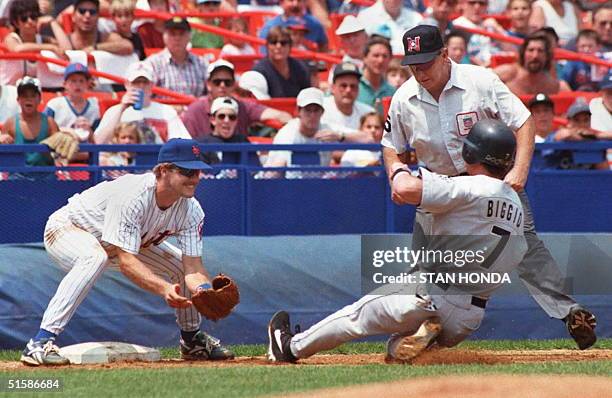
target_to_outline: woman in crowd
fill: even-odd
[[[291,37],[287,29],[277,26],[271,28],[266,39],[266,43],[267,57],[261,60],[254,66],[253,70],[261,73],[267,80],[269,93],[272,98],[281,97],[297,97],[298,93],[303,89],[311,86],[310,70],[301,62],[289,56],[292,45]]]
[[[3,42],[9,52],[16,53],[39,52],[43,50],[51,51],[62,58],[66,58],[64,51],[71,48],[68,38],[59,23],[50,15],[42,16],[37,0],[20,0],[11,2],[9,13],[10,23],[14,30],[5,37]],[[0,61],[0,84],[14,84],[19,79],[25,76],[37,76],[37,67],[35,61]],[[40,29],[48,24],[55,37],[40,35]]]

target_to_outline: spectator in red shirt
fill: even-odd
[[[165,46],[163,39],[163,35],[165,28],[163,19],[156,19],[151,22],[147,22],[139,26],[137,30],[141,38],[145,48],[164,48]],[[148,2],[151,11],[164,12],[169,12],[168,0],[149,0]]]
[[[210,113],[210,108],[213,100],[219,97],[233,96],[236,85],[234,71],[234,66],[229,62],[221,59],[209,65],[208,70],[208,79],[206,83],[208,94],[200,98],[189,106],[182,116],[183,121],[187,129],[192,137],[197,140],[202,141],[204,137],[211,134]],[[291,118],[290,114],[271,108],[267,107],[252,101],[243,101],[236,99],[238,106],[238,114],[236,130],[237,133],[247,135],[248,127],[254,122],[272,119],[276,119],[284,123],[288,122]]]

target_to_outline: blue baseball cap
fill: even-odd
[[[92,77],[91,76],[88,70],[87,66],[84,65],[80,63],[71,63],[65,68],[64,75],[64,80],[65,80],[70,76],[73,74],[79,73],[83,74],[88,78]]]
[[[211,169],[213,168],[203,161],[201,151],[196,140],[188,139],[182,139],[176,138],[170,140],[163,145],[158,156],[158,163],[171,163],[179,167],[187,169],[195,169],[204,170]]]

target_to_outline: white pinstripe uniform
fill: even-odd
[[[399,337],[414,334],[424,321],[435,316],[441,317],[442,331],[436,341],[443,346],[457,345],[479,327],[485,312],[484,308],[472,304],[474,296],[485,301],[502,284],[489,283],[454,285],[443,291],[434,286],[432,290],[415,285],[398,285],[391,288],[387,286],[334,313],[291,339],[291,351],[296,358],[306,358],[320,351],[328,350],[353,339],[374,335],[395,333],[391,339],[391,343]],[[433,214],[428,235],[433,236],[426,248],[478,251],[488,247],[485,257],[491,257],[490,265],[475,263],[462,267],[460,271],[484,273],[507,273],[516,268],[526,252],[527,244],[523,236],[523,209],[518,194],[508,185],[497,179],[482,175],[450,178],[421,169],[423,188],[421,207]],[[451,236],[462,236],[460,247],[451,247],[447,239]],[[450,273],[455,266],[443,269],[428,269],[429,272],[441,271]],[[506,240],[496,233],[497,229],[513,237]],[[504,212],[494,210],[504,207]],[[500,245],[501,251],[495,250]],[[456,238],[452,243],[458,243]]]
[[[157,206],[155,198],[156,177],[151,172],[143,175],[125,175],[113,181],[101,183],[69,198],[68,204],[51,215],[45,228],[44,243],[47,251],[53,260],[67,273],[47,307],[41,323],[41,328],[56,334],[62,332],[100,275],[108,268],[118,269],[117,255],[113,251],[116,247],[133,254],[157,275],[180,285],[182,294],[189,298],[191,293],[185,284],[181,255],[197,257],[201,256],[202,239],[201,234],[204,218],[203,210],[195,198],[180,198],[169,208],[162,210]],[[192,331],[199,329],[201,318],[194,306],[176,310],[177,322],[183,331]],[[176,236],[180,248],[163,241],[169,236]]]

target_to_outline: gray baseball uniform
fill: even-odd
[[[413,78],[404,83],[398,90],[392,100],[381,145],[394,149],[399,154],[404,153],[409,146],[415,149],[419,161],[430,170],[442,174],[453,176],[465,173],[465,165],[461,155],[464,139],[473,125],[480,119],[499,119],[514,130],[520,128],[531,114],[519,99],[510,91],[491,70],[471,65],[459,65],[452,62],[450,78],[437,101]],[[524,209],[525,236],[529,246],[526,256],[518,268],[518,274],[532,296],[549,316],[561,319],[568,315],[572,307],[578,304],[563,291],[563,277],[555,261],[536,234],[533,218],[526,193],[522,191],[519,195]],[[429,216],[418,208],[413,235],[414,241],[420,241],[420,231],[427,230]]]
[[[294,336],[291,341],[291,352],[298,358],[305,358],[323,350],[327,350],[353,339],[373,335],[394,333],[398,336],[414,334],[424,320],[439,315],[443,328],[437,340],[439,344],[446,346],[457,345],[479,327],[484,314],[484,307],[474,304],[474,297],[485,301],[500,284],[493,283],[439,286],[416,283],[414,284],[386,286],[375,294],[370,294],[329,316],[305,331]],[[428,242],[427,249],[444,247],[444,237],[464,236],[460,247],[445,247],[453,250],[471,249],[475,251],[486,248],[485,261],[463,270],[467,272],[496,273],[511,272],[525,255],[527,244],[523,236],[523,209],[518,194],[500,180],[482,175],[450,178],[421,169],[423,184],[421,208],[431,213],[432,221],[428,231],[435,236]],[[441,241],[435,240],[438,235]]]

